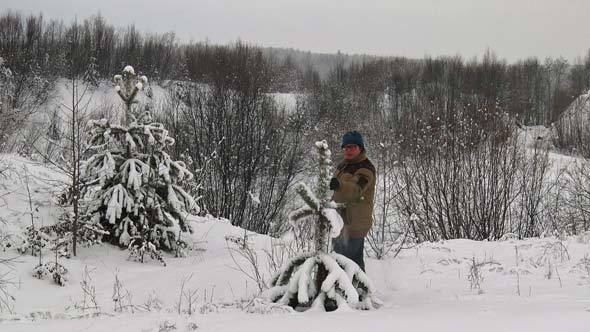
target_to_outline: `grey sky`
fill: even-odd
[[[174,31],[181,40],[208,40],[212,43],[224,43],[240,39],[263,46],[290,47],[318,52],[333,53],[339,50],[348,53],[363,53],[381,55],[400,55],[414,57],[461,54],[464,58],[482,55],[487,47],[493,49],[497,55],[512,61],[528,56],[536,56],[542,59],[547,56],[563,56],[570,61],[585,54],[590,46],[590,1],[586,0],[295,0],[113,0],[0,0],[0,8],[20,10],[26,13],[42,13],[47,17],[71,21],[74,17],[85,18],[100,11],[109,22],[118,26],[134,23],[142,31],[161,32]]]

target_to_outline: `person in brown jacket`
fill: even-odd
[[[344,223],[340,236],[333,240],[333,248],[335,252],[343,255],[356,262],[364,272],[365,268],[363,255],[365,238],[371,228],[373,222],[372,218],[376,178],[374,166],[366,156],[364,142],[361,134],[356,131],[351,131],[343,135],[342,144],[344,160],[337,166],[335,174],[330,183],[330,189],[334,191],[333,200],[338,203],[344,203],[345,207],[339,211]]]

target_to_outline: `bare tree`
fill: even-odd
[[[47,146],[52,146],[52,149],[46,148],[44,152],[39,148],[35,148],[37,152],[43,156],[45,160],[59,169],[68,176],[67,190],[62,194],[61,203],[65,205],[71,205],[73,210],[73,216],[67,220],[71,223],[72,241],[72,250],[75,257],[77,253],[78,234],[80,218],[81,189],[84,184],[80,173],[83,159],[87,150],[86,137],[84,129],[90,112],[93,90],[89,82],[93,81],[96,76],[92,66],[82,73],[78,71],[80,63],[71,62],[69,66],[67,86],[70,93],[70,103],[61,103],[53,114],[50,129],[45,137]],[[70,52],[74,53],[78,50],[80,39],[79,31],[73,28],[70,32]],[[80,61],[77,56],[71,55],[70,59]],[[52,150],[56,150],[56,155],[52,154]]]

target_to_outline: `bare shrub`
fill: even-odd
[[[198,300],[198,289],[188,289],[187,284],[192,278],[194,274],[189,274],[191,275],[186,276],[181,280],[181,284],[178,301],[175,305],[178,314],[186,314],[191,315],[196,312],[198,308],[197,304]]]
[[[138,309],[146,312],[150,312],[154,311],[158,312],[162,310],[163,308],[163,304],[159,297],[153,292],[149,294],[148,295],[148,296],[144,303],[138,306]]]
[[[99,303],[98,305],[96,290],[92,277],[92,273],[96,270],[94,268],[90,269],[87,265],[85,265],[82,274],[82,279],[80,282],[80,287],[82,292],[82,296],[80,300],[73,303],[69,306],[66,306],[66,310],[73,309],[79,310],[83,312],[90,311],[92,314],[97,315],[101,313]]]
[[[115,273],[115,279],[113,285],[113,292],[112,299],[114,307],[114,311],[121,313],[125,311],[129,311],[134,314],[136,307],[132,302],[132,295],[126,288],[123,283],[120,279],[118,273],[118,269]]]
[[[561,197],[561,207],[559,213],[559,218],[554,226],[554,229],[568,232],[572,234],[579,234],[590,230],[590,162],[585,159],[581,160],[577,160],[570,165],[561,178],[559,182]]]
[[[39,130],[36,131],[28,130],[29,136],[24,136],[16,137],[16,134],[23,130],[27,125],[28,120],[40,109],[40,105],[47,101],[54,84],[54,79],[44,74],[39,66],[30,66],[25,70],[18,70],[14,68],[6,68],[4,59],[0,56],[0,151],[5,152],[16,152],[23,153],[26,151],[31,152],[30,145],[39,138]],[[22,148],[27,148],[24,152]]]
[[[183,153],[190,159],[198,186],[192,186],[202,197],[201,203],[203,210],[215,216],[222,216],[230,219],[234,225],[265,234],[274,230],[285,218],[285,206],[288,201],[288,193],[301,169],[303,151],[302,147],[303,123],[297,115],[286,114],[285,110],[278,107],[272,98],[262,93],[253,86],[238,86],[236,90],[224,85],[205,86],[180,84],[173,87],[171,93],[180,100],[171,104],[177,106],[165,114],[162,120],[176,136],[177,153]],[[253,83],[259,84],[258,77],[252,77]]]
[[[297,246],[293,242],[284,240],[271,238],[271,243],[269,249],[263,249],[264,253],[266,254],[266,258],[268,270],[270,275],[274,275],[284,264],[298,253]]]
[[[275,275],[290,260],[302,251],[299,250],[300,245],[291,239],[284,240],[271,238],[269,248],[261,248],[257,250],[252,239],[255,235],[245,231],[243,236],[226,236],[226,242],[228,251],[233,262],[232,269],[240,272],[255,283],[260,294],[269,287],[267,282],[270,276]]]
[[[418,241],[460,238],[480,240],[501,238],[507,231],[511,205],[517,197],[518,191],[516,179],[520,165],[523,161],[523,153],[514,136],[514,129],[509,118],[498,108],[488,108],[485,103],[475,103],[460,109],[455,109],[446,121],[439,112],[428,113],[408,124],[413,130],[401,138],[395,187],[399,193],[396,197],[396,205],[404,220],[408,220],[412,236]]]
[[[472,257],[469,263],[469,271],[467,276],[470,286],[470,290],[477,290],[479,294],[483,293],[482,285],[484,280],[483,274],[482,267],[485,263],[476,261],[475,257]]]
[[[563,241],[558,240],[552,240],[545,242],[542,246],[542,252],[536,261],[537,265],[556,263],[562,263],[566,262],[570,260],[570,255],[568,250]]]
[[[551,166],[548,154],[548,146],[545,144],[538,144],[533,147],[524,151],[523,162],[521,162],[517,177],[518,185],[518,197],[515,202],[514,209],[516,211],[512,218],[517,220],[512,222],[511,230],[517,234],[520,239],[529,237],[540,236],[547,227],[547,215],[551,206],[551,198],[550,194],[557,182],[548,179],[548,172]]]
[[[3,268],[0,274],[0,313],[14,313],[14,302],[16,299],[12,294],[12,290],[18,286],[18,283],[11,274],[14,272],[14,265],[17,261],[17,256],[12,258],[8,258],[0,259],[0,264]]]
[[[371,254],[378,259],[383,259],[386,257],[395,257],[406,247],[406,243],[410,234],[410,222],[403,222],[404,215],[396,209],[396,200],[405,188],[398,188],[395,177],[399,175],[396,170],[398,163],[396,159],[396,147],[391,140],[388,135],[384,135],[375,152],[373,153],[376,164],[377,180],[376,187],[375,208],[373,214],[373,225],[367,237],[367,243]],[[384,134],[388,128],[381,128],[381,130]]]
[[[230,236],[226,236],[226,240],[227,248],[234,265],[232,268],[242,273],[249,279],[254,281],[258,288],[259,292],[263,292],[268,286],[266,280],[266,275],[262,269],[259,257],[253,242],[251,239],[252,236],[246,230],[243,237]]]

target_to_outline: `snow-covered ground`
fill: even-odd
[[[284,108],[284,110],[288,113],[292,113],[296,111],[297,107],[297,96],[299,95],[292,93],[272,93],[270,94],[269,94],[274,100],[280,108]]]
[[[207,251],[195,250],[186,258],[165,257],[167,267],[148,259],[145,264],[127,261],[128,252],[107,244],[91,248],[82,248],[77,257],[60,261],[70,270],[69,283],[63,288],[50,281],[32,278],[31,271],[39,259],[28,255],[20,255],[10,247],[0,254],[0,259],[18,257],[11,270],[1,265],[0,274],[16,283],[7,289],[15,297],[13,313],[3,312],[0,316],[0,331],[314,331],[396,331],[590,331],[590,235],[560,239],[553,237],[493,242],[480,242],[461,240],[422,244],[404,251],[396,259],[367,260],[367,272],[374,282],[383,306],[375,311],[291,312],[255,298],[259,291],[256,283],[237,270],[229,250],[226,236],[244,237],[244,231],[223,220],[208,218],[193,218],[194,240]],[[53,223],[58,214],[50,195],[60,187],[54,180],[64,178],[57,172],[19,157],[0,155],[3,164],[10,164],[12,171],[0,180],[0,196],[4,195],[0,204],[1,230],[7,233],[30,224],[29,191],[32,195],[36,220]],[[264,251],[277,241],[262,235],[251,235],[251,240],[258,254],[263,273],[269,278]],[[95,288],[98,310],[80,310],[84,295],[81,284],[87,270],[87,284]],[[116,312],[113,294],[116,276],[128,294],[125,303],[134,305],[133,309]],[[178,306],[183,280],[185,294],[194,291],[195,301],[189,316],[187,297],[183,298],[179,315]],[[23,174],[30,174],[28,192]],[[248,266],[239,256],[235,256],[246,270]]]
[[[60,172],[38,163],[19,156],[0,154],[0,230],[15,227],[25,227],[31,225],[31,211],[34,211],[33,220],[36,225],[54,224],[59,216],[59,211],[56,207],[55,199],[69,179]]]

